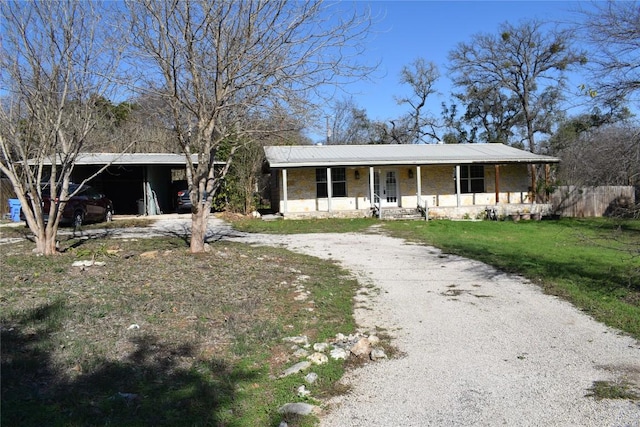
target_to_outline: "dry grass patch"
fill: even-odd
[[[63,253],[53,257],[37,257],[31,254],[32,245],[27,242],[3,247],[0,293],[0,326],[2,330],[2,421],[8,425],[279,425],[278,405],[295,399],[295,390],[271,377],[291,361],[287,347],[281,343],[284,336],[305,334],[320,341],[339,333],[353,333],[352,300],[357,283],[333,264],[278,249],[217,242],[208,254],[190,255],[183,240],[175,238],[149,239],[63,241]],[[308,276],[305,285],[317,309],[309,311],[309,301],[294,301],[292,287],[301,275]],[[72,262],[81,259],[106,263],[102,266],[73,267]],[[332,387],[328,382],[317,387]]]

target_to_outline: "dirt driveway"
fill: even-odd
[[[640,384],[640,343],[596,322],[564,301],[544,294],[534,285],[519,277],[503,274],[484,264],[459,257],[445,255],[435,248],[415,245],[380,234],[311,234],[288,236],[252,235],[233,239],[258,244],[283,246],[291,250],[336,261],[356,275],[363,285],[373,285],[377,290],[360,295],[355,319],[365,331],[378,327],[390,333],[402,356],[389,360],[370,364],[349,374],[344,380],[352,386],[351,393],[333,400],[322,420],[323,426],[582,426],[640,426],[640,403],[626,400],[598,400],[586,396],[595,381],[631,381]]]

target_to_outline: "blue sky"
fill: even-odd
[[[439,116],[441,102],[449,100],[450,82],[447,76],[447,55],[458,43],[472,40],[472,36],[478,33],[496,33],[500,24],[506,21],[515,24],[524,19],[536,18],[545,21],[562,22],[577,18],[573,11],[586,3],[575,1],[359,1],[357,5],[370,7],[376,19],[375,31],[368,44],[367,55],[372,62],[380,60],[380,66],[372,82],[362,82],[351,85],[347,90],[351,93],[356,104],[367,111],[368,117],[373,120],[385,120],[397,117],[406,112],[406,107],[396,105],[394,97],[410,93],[408,86],[398,84],[401,68],[419,57],[438,66],[441,76],[435,88],[443,94],[432,99],[429,105],[432,113]]]

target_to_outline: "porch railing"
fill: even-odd
[[[373,204],[372,208],[373,212],[373,215],[378,217],[380,220],[382,216],[382,212],[381,199],[379,195],[374,193],[373,196]]]
[[[429,211],[428,202],[426,199],[422,199],[422,198],[419,194],[417,197],[417,209],[424,217],[427,222],[429,219]]]

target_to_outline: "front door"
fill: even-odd
[[[374,192],[379,196],[381,205],[383,207],[398,207],[398,189],[397,174],[395,170],[381,170],[374,173]]]

